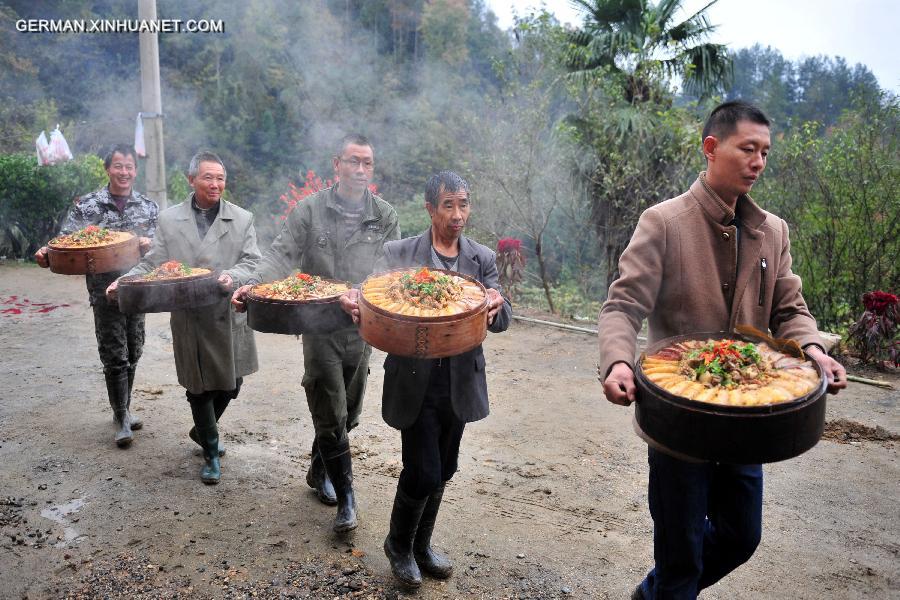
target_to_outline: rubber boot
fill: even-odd
[[[445,579],[451,576],[453,569],[452,563],[447,556],[434,550],[431,546],[431,538],[444,491],[444,483],[428,497],[416,533],[413,547],[415,559],[421,570],[436,578]]]
[[[114,420],[117,430],[115,436],[115,443],[121,448],[128,447],[134,439],[127,414],[128,390],[128,382],[127,373],[119,373],[105,374],[106,382],[110,404],[113,410]]]
[[[428,499],[417,500],[406,495],[398,485],[391,515],[389,533],[384,542],[384,551],[390,563],[392,571],[395,577],[404,584],[411,587],[419,587],[422,583],[422,574],[414,556],[413,546],[419,524]]]
[[[128,368],[128,396],[127,409],[130,426],[132,430],[138,430],[142,428],[143,424],[142,420],[134,413],[130,411],[130,406],[132,398],[133,385],[136,371],[136,366],[132,366]]]
[[[325,468],[333,484],[337,501],[337,512],[333,524],[333,530],[337,533],[343,533],[354,529],[358,526],[357,511],[357,506],[352,485],[353,478],[352,473],[352,467],[349,442],[342,447],[337,449],[329,455],[323,455]]]
[[[200,479],[207,484],[217,484],[221,476],[221,472],[218,451],[218,432],[215,419],[214,405],[211,397],[205,394],[199,398],[190,402],[197,435],[200,439],[205,463],[200,472]]]
[[[318,445],[315,439],[313,443],[310,458],[310,467],[306,477],[306,481],[309,487],[315,490],[319,501],[326,505],[333,506],[337,504],[337,499],[333,485],[325,468],[324,462],[318,450]]]
[[[222,393],[214,399],[213,403],[216,422],[217,423],[229,404],[231,399],[226,393]],[[193,426],[189,432],[190,439],[203,448],[203,444],[197,434],[196,428]],[[226,451],[222,442],[221,437],[219,437],[218,446],[218,454],[220,457],[224,455]]]

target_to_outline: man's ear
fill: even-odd
[[[191,175],[188,175],[187,177],[190,187],[193,189],[194,186],[195,176]]]
[[[719,143],[716,137],[710,135],[703,139],[702,146],[703,151],[705,158],[706,156],[707,161],[711,161],[715,160],[715,153],[718,147]]]

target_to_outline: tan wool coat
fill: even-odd
[[[672,336],[697,332],[733,331],[736,325],[747,324],[780,337],[794,339],[802,346],[813,344],[822,345],[815,322],[801,294],[801,279],[793,273],[787,224],[780,218],[763,210],[748,196],[739,197],[736,209],[740,230],[739,253],[736,227],[730,224],[736,215],[706,184],[704,171],[686,193],[647,209],[641,216],[631,240],[619,260],[620,277],[612,284],[599,316],[600,374],[604,379],[615,362],[625,362],[632,366],[636,356],[636,337],[644,319],[648,319],[648,343]]]
[[[179,384],[194,394],[215,390],[233,390],[236,386],[235,379],[258,371],[257,353],[252,330],[247,326],[246,313],[237,313],[230,307],[230,295],[223,293],[222,298],[215,304],[194,309],[172,312],[170,322],[173,340],[177,376]],[[192,267],[204,267],[228,274],[232,277],[235,287],[242,285],[248,280],[260,257],[251,213],[222,199],[218,214],[204,238],[200,239],[190,198],[160,213],[158,225],[151,250],[128,274],[140,274],[149,272],[166,261],[178,260]]]

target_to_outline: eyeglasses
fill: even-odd
[[[361,161],[356,158],[345,159],[339,157],[340,162],[345,164],[349,164],[353,169],[358,169],[361,165],[365,170],[370,171],[374,169],[374,162],[370,160],[365,161]]]

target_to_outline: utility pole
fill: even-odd
[[[154,32],[139,32],[142,108],[147,158],[145,169],[145,182],[147,195],[159,204],[160,209],[167,208],[166,178],[163,134],[158,43],[158,34]],[[153,21],[157,20],[156,0],[138,0],[138,19]]]

